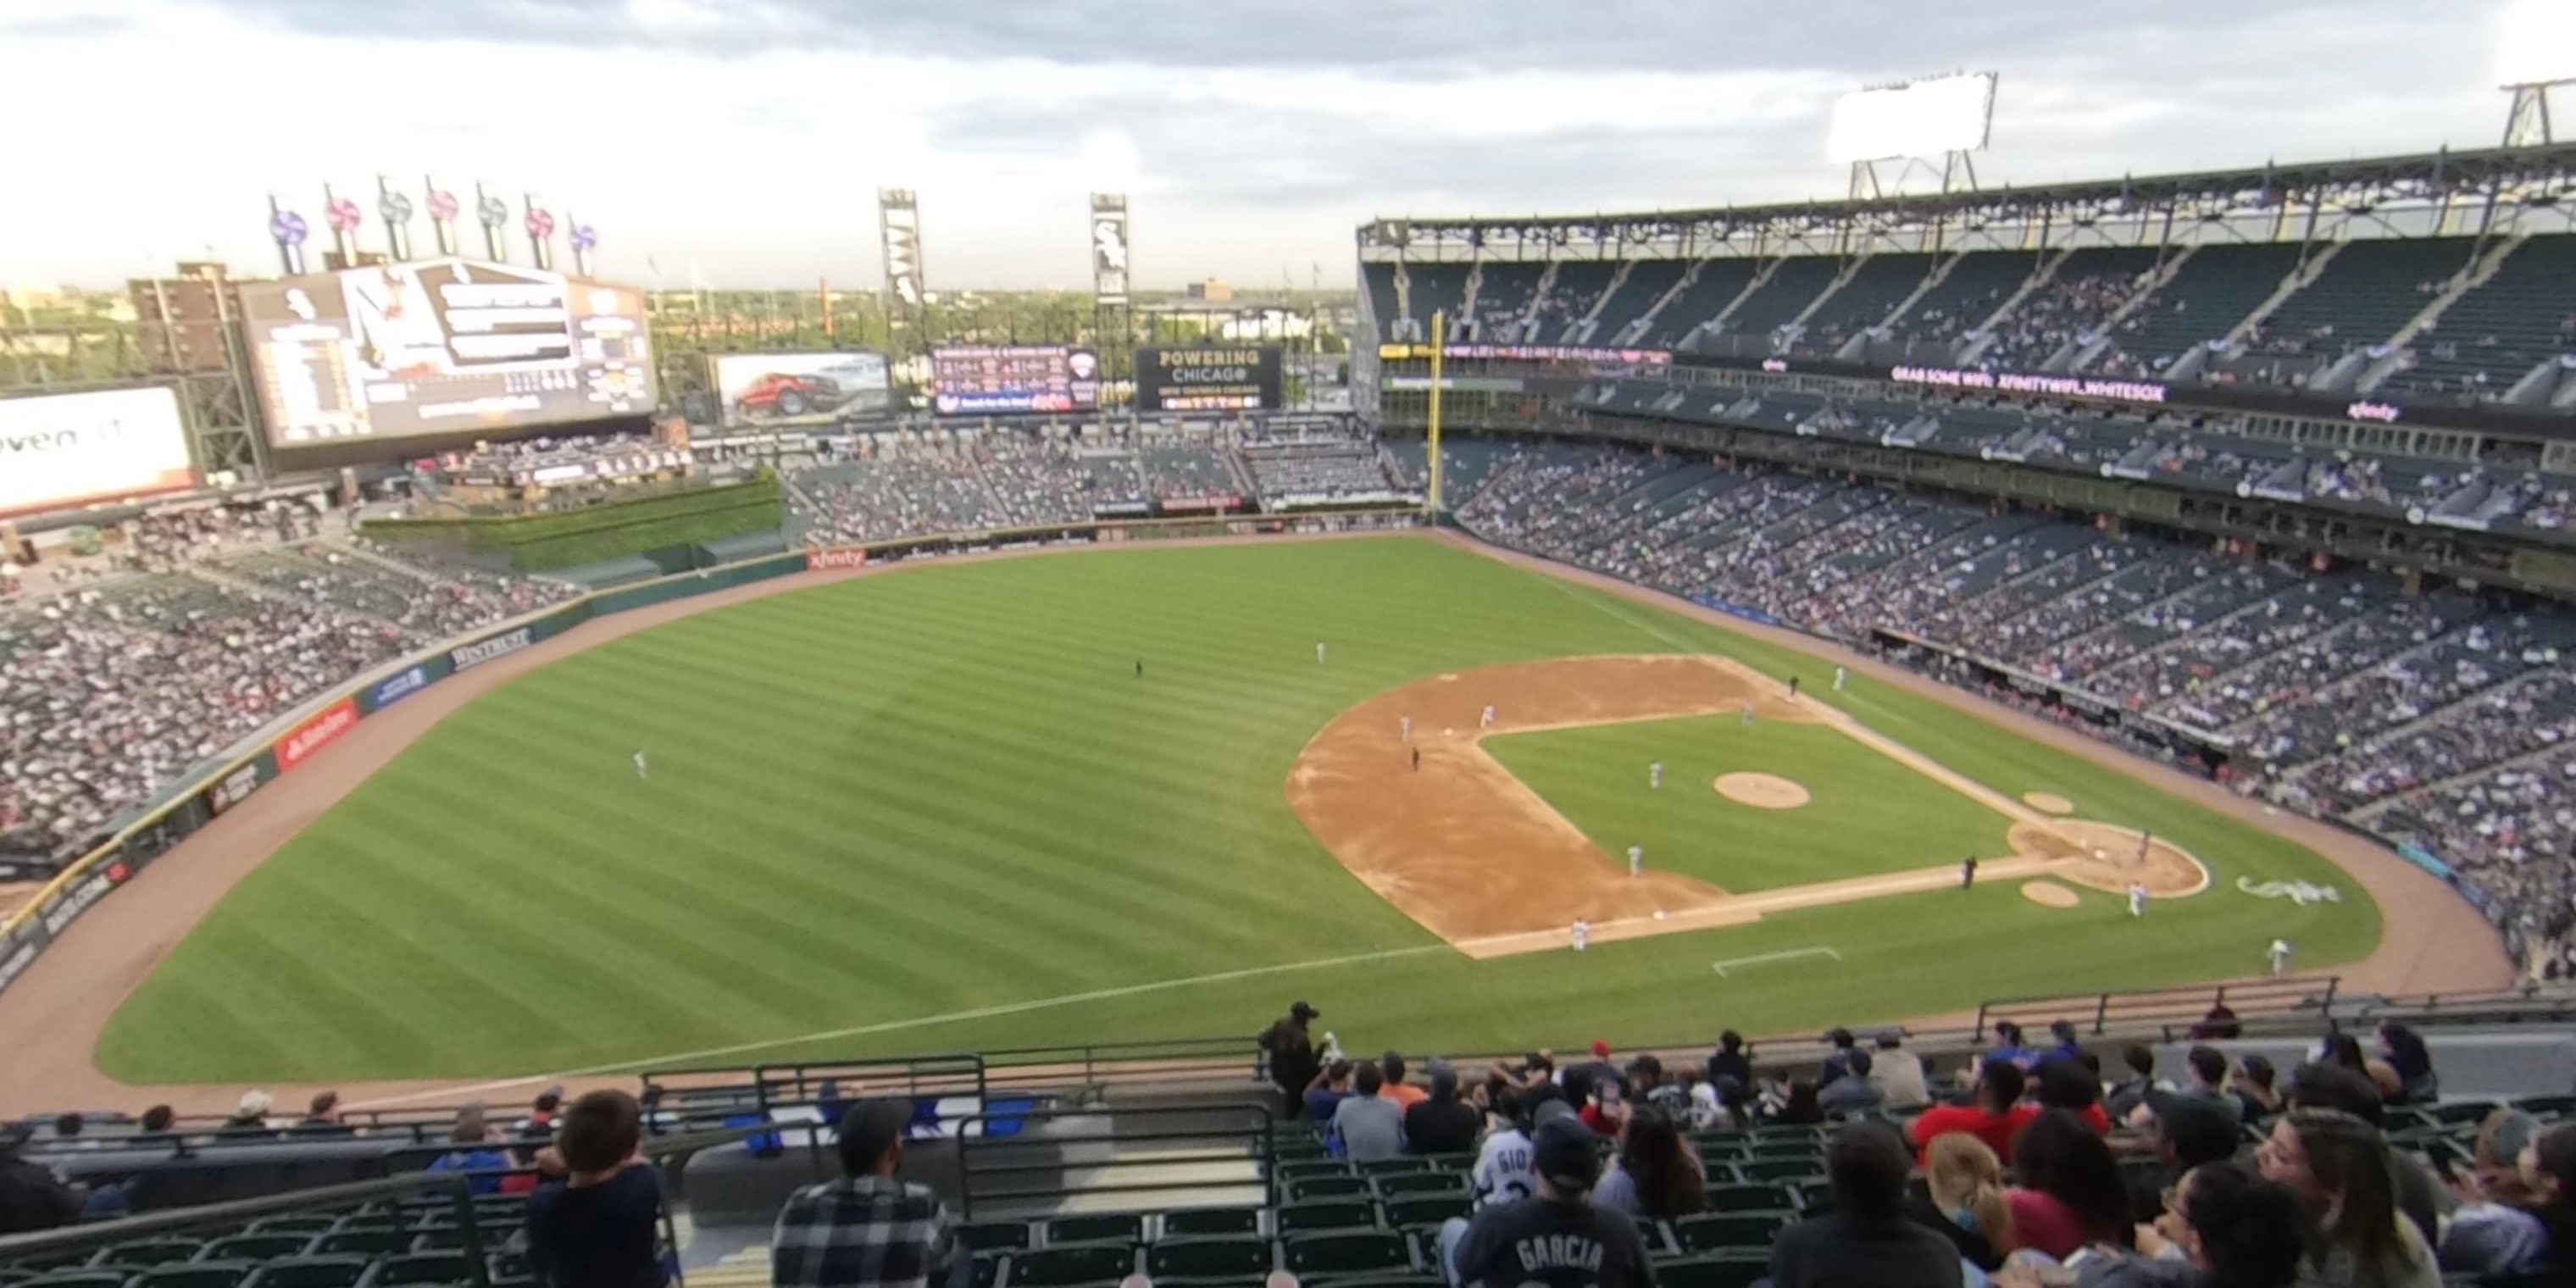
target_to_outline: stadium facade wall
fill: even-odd
[[[109,839],[65,867],[11,916],[0,922],[0,991],[13,985],[42,952],[86,912],[190,836],[267,785],[325,753],[360,722],[439,682],[541,643],[597,618],[784,577],[942,555],[1055,545],[1418,527],[1419,514],[1378,510],[1278,517],[1179,521],[1115,521],[923,536],[771,555],[599,591],[551,608],[457,637],[374,670],[301,706],[187,775],[118,827]]]

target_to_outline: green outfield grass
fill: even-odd
[[[1621,864],[1630,845],[1643,846],[1645,863],[1740,893],[1958,862],[1966,856],[2006,856],[2008,819],[1830,728],[1771,720],[1745,726],[1735,715],[1619,724],[1487,738],[1484,748]],[[1713,779],[1730,772],[1765,772],[1786,778],[1810,789],[1809,804],[1790,810],[1766,810],[1727,800],[1713,789]],[[1662,789],[1650,789],[1648,766],[1660,760],[1665,771]]]
[[[1673,1040],[1959,1010],[1989,996],[2171,983],[2259,969],[2262,944],[2287,934],[2307,968],[2359,957],[2377,941],[2379,915],[2356,886],[2316,855],[1913,695],[1858,679],[1835,700],[1878,729],[2004,792],[2058,791],[2087,817],[2149,826],[2212,863],[2218,889],[2132,922],[2111,896],[2045,911],[2003,885],[1789,913],[1752,926],[1480,963],[1459,957],[1361,886],[1308,837],[1285,805],[1281,784],[1303,744],[1341,709],[1398,684],[1470,666],[1562,656],[1716,650],[1821,688],[1815,660],[1423,540],[1085,552],[897,572],[736,605],[628,637],[516,679],[445,720],[243,882],[116,1012],[96,1054],[105,1071],[135,1082],[485,1076],[654,1063],[761,1060],[1252,1032],[1302,995],[1352,1047],[1466,1050],[1610,1038]],[[1676,802],[1734,757],[1807,782],[1819,804],[1743,825],[1804,837],[1803,851],[1767,844],[1727,886],[1828,878],[1827,865],[1913,865],[1918,842],[1945,857],[1973,827],[1955,795],[1840,801],[1840,774],[1879,772],[1866,751],[1809,742],[1825,732],[1768,727],[1666,755]],[[2236,875],[2342,884],[2346,901],[2304,908],[2233,893]],[[1710,963],[1815,945],[1842,955],[1715,975]],[[1533,775],[1581,744],[1590,732],[1528,740]],[[1617,745],[1606,752],[1640,790],[1646,754]],[[1542,789],[1578,815],[1595,809],[1572,782]]]

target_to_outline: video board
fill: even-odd
[[[1025,345],[1017,346],[954,346],[933,349],[933,407],[936,414],[950,416],[1082,413],[1098,409],[1101,377],[1098,355],[1093,349],[1060,345]]]
[[[830,424],[849,416],[886,413],[892,406],[889,360],[882,354],[869,351],[726,354],[712,357],[712,382],[721,405],[721,425],[731,428],[755,425]]]
[[[271,444],[285,450],[358,440],[451,436],[650,413],[657,404],[642,293],[529,267],[448,258],[241,284],[239,294],[252,371]]]
[[[1281,349],[1277,346],[1247,345],[1219,345],[1182,348],[1139,347],[1136,351],[1136,401],[1139,412],[1275,411],[1283,405]]]
[[[197,484],[187,434],[176,397],[167,386],[0,398],[0,518],[184,490]]]

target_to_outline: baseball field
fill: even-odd
[[[1831,663],[1754,636],[1417,536],[1111,551],[897,568],[681,617],[519,673],[446,715],[285,839],[130,987],[97,1040],[97,1068],[127,1084],[429,1079],[1252,1032],[1302,996],[1349,1045],[1439,1051],[1758,1032],[1956,1012],[1986,998],[2257,974],[2271,938],[2293,940],[2303,972],[2363,958],[2381,942],[2381,911],[2350,872],[2294,841],[1862,667],[1834,692]],[[2335,887],[2334,902],[2257,897],[2241,884]],[[2130,915],[2130,883],[2154,887],[2143,917]]]

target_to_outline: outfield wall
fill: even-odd
[[[460,636],[382,666],[307,702],[158,794],[137,816],[65,868],[5,920],[0,920],[0,990],[5,990],[77,919],[187,837],[264,787],[322,755],[359,723],[435,684],[604,616],[784,577],[987,550],[1211,537],[1391,530],[1421,526],[1419,513],[1376,509],[1210,519],[1109,521],[922,536],[769,555],[605,590]]]

